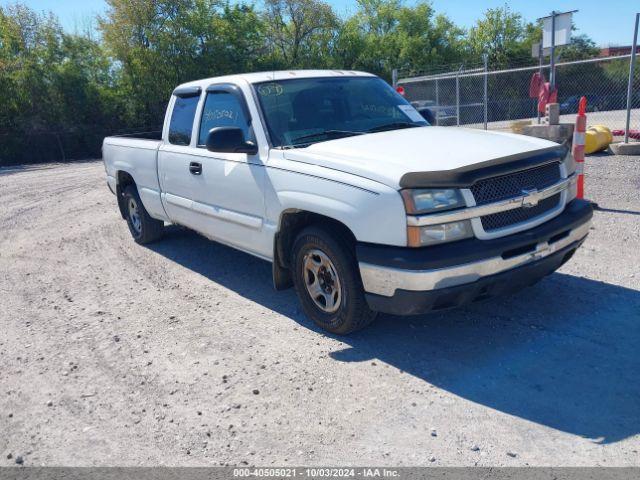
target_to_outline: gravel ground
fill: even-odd
[[[273,291],[269,264],[174,227],[164,240],[147,248],[134,244],[107,188],[101,162],[0,170],[0,465],[14,465],[19,455],[26,465],[102,466],[165,465],[472,465],[619,466],[640,465],[640,159],[604,155],[587,160],[587,193],[603,208],[595,214],[594,227],[583,248],[560,271],[519,294],[444,313],[405,318],[382,315],[372,327],[343,339],[322,334],[301,314],[293,291]]]

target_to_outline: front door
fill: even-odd
[[[192,149],[191,161],[201,165],[201,174],[192,178],[192,208],[198,218],[199,230],[209,237],[241,248],[264,257],[271,257],[271,244],[265,241],[263,222],[265,213],[263,187],[265,176],[264,165],[259,154],[228,153],[210,152],[204,147],[209,130],[222,126],[234,126],[242,128],[246,139],[255,141],[250,115],[243,93],[237,85],[229,84],[212,85],[207,89],[196,133],[196,148]]]

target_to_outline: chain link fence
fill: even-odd
[[[536,71],[549,80],[549,65],[493,70],[489,67],[476,65],[472,68],[461,67],[450,72],[418,74],[414,72],[398,72],[398,85],[404,88],[406,98],[434,124],[447,126],[454,125],[482,128],[518,131],[522,124],[541,121],[537,112],[538,99],[529,97],[530,82]],[[630,55],[556,63],[556,82],[562,122],[574,122],[580,96],[587,96],[588,121],[590,125],[602,124],[619,133],[625,128]],[[636,65],[633,77],[633,92],[631,100],[631,129],[640,129],[640,66]]]

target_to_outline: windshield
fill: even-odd
[[[274,147],[303,147],[317,142],[378,131],[424,126],[429,125],[409,103],[384,81],[376,77],[328,77],[322,78],[291,79],[254,84],[271,140]]]

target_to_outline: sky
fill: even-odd
[[[559,11],[580,10],[574,16],[574,21],[579,33],[586,33],[599,45],[628,45],[632,44],[635,13],[640,11],[640,2],[636,0],[609,0],[605,2],[601,0],[515,0],[508,2],[504,0],[431,0],[436,12],[445,14],[461,27],[471,27],[487,8],[503,6],[506,2],[513,10],[521,13],[525,19],[531,21],[548,14],[553,10]],[[57,15],[65,29],[72,32],[85,30],[91,23],[89,19],[105,11],[106,5],[105,0],[20,0],[37,11],[51,11]],[[355,10],[356,0],[328,0],[339,14],[348,14]],[[0,5],[11,4],[14,0],[0,0]],[[415,0],[408,0],[409,4]]]

